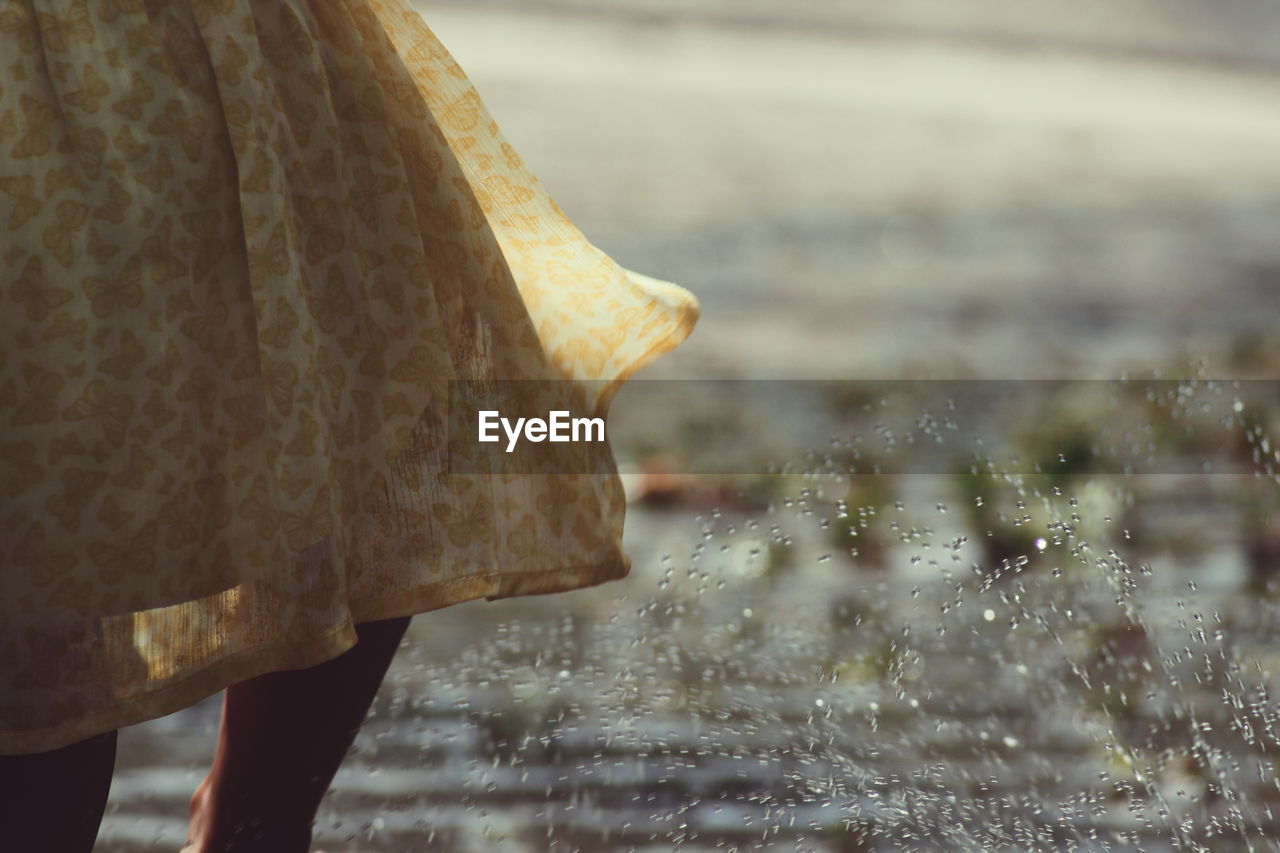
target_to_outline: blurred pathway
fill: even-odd
[[[1194,15],[1178,20],[1201,44],[1178,63],[1172,22],[1136,31],[1134,2],[1111,29],[1143,48],[1134,56],[1097,48],[1108,31],[1084,12],[1071,18],[1081,50],[1047,46],[1024,14],[1013,16],[998,39],[953,36],[964,28],[933,7],[934,29],[852,26],[850,3],[745,4],[735,19],[765,12],[811,26],[764,27],[718,22],[728,4],[705,1],[683,8],[670,3],[608,4],[589,13],[506,4],[422,4],[427,19],[476,82],[509,137],[588,236],[631,266],[687,284],[702,296],[708,313],[693,339],[648,375],[895,375],[907,370],[1007,375],[1013,363],[1026,375],[1112,375],[1121,361],[1158,362],[1178,347],[1219,349],[1244,332],[1269,331],[1261,318],[1275,313],[1280,240],[1280,78],[1258,64],[1217,65],[1202,58],[1224,49]]]

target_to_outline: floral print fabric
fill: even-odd
[[[684,339],[697,319],[697,301],[682,288],[623,269],[584,239],[506,142],[466,77],[414,10],[395,0],[0,0],[0,521],[0,754],[42,751],[177,710],[246,677],[326,661],[355,643],[353,623],[421,612],[468,600],[563,591],[623,577],[630,566],[619,544],[625,505],[616,474],[450,476],[443,444],[449,383],[456,379],[571,380],[602,408],[628,374]]]

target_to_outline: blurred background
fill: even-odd
[[[510,139],[584,233],[627,265],[690,285],[705,302],[707,318],[685,348],[660,364],[664,376],[856,375],[1113,376],[1119,364],[1151,363],[1171,352],[1215,349],[1249,333],[1267,334],[1279,301],[1276,187],[1280,172],[1276,63],[1280,62],[1280,10],[1256,0],[1119,0],[1115,2],[932,0],[874,3],[849,0],[606,0],[508,3],[491,1],[427,5],[424,17],[471,75]]]
[[[1280,333],[1280,7],[1258,0],[895,0],[432,0],[415,6],[471,77],[509,140],[584,234],[626,267],[688,286],[702,300],[703,318],[689,341],[636,376],[677,388],[682,380],[745,380],[705,407],[678,390],[663,407],[623,388],[615,403],[616,447],[631,495],[626,532],[634,570],[626,580],[566,594],[460,605],[417,616],[370,719],[320,816],[316,849],[339,851],[1094,851],[1280,851],[1277,572],[1280,568],[1275,436]],[[219,696],[184,712],[121,732],[119,768],[99,849],[111,853],[178,849],[185,834],[186,802],[213,755]],[[981,454],[946,428],[945,402],[904,397],[902,380],[1114,380],[1159,377],[1158,384],[1069,383],[1008,415],[1004,435]],[[748,419],[755,380],[807,380],[815,395],[797,421]],[[924,473],[909,460],[925,437],[955,458]],[[754,463],[713,475],[705,455],[728,448]],[[1111,461],[1119,449],[1145,461],[1141,473]]]

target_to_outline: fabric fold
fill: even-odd
[[[631,566],[620,544],[626,504],[607,443],[551,474],[450,474],[449,391],[455,380],[548,382],[601,414],[625,378],[681,341],[697,321],[698,303],[685,289],[622,268],[579,233],[503,137],[469,80],[417,14],[400,0],[179,0],[130,4],[59,0],[0,0],[0,53],[11,64],[0,93],[0,432],[0,754],[42,751],[180,709],[246,677],[327,660],[355,643],[354,623],[429,611],[464,601],[566,591],[625,577]]]

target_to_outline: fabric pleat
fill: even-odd
[[[583,238],[505,140],[468,79],[416,12],[396,0],[0,0],[0,392],[0,754],[42,751],[178,710],[248,676],[326,661],[355,644],[354,623],[428,611],[469,600],[567,591],[625,577],[630,564],[620,545],[625,503],[607,443],[579,450],[550,474],[450,472],[450,391],[460,382],[528,381],[601,415],[625,378],[687,337],[698,317],[697,299],[681,287],[624,269]]]

